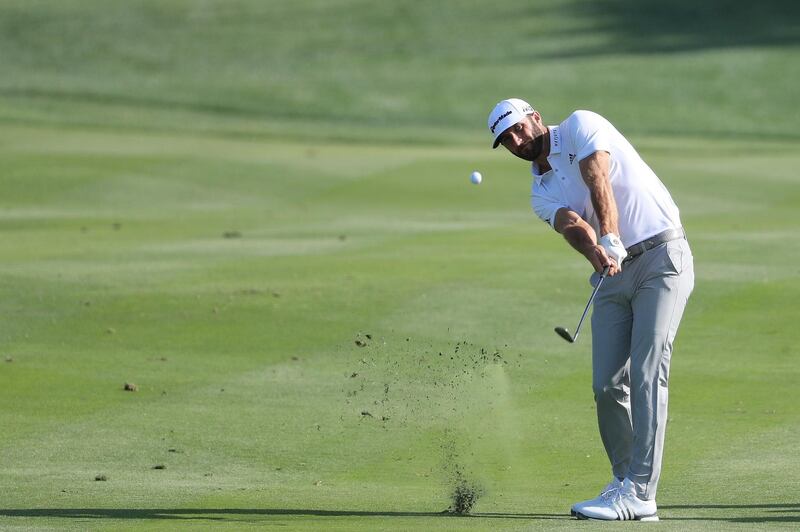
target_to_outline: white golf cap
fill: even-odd
[[[493,148],[497,147],[499,143],[499,137],[504,131],[521,120],[526,116],[534,113],[534,109],[530,104],[523,100],[515,98],[509,98],[498,103],[489,115],[488,120],[488,126],[490,131],[493,136]]]

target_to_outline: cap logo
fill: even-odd
[[[498,117],[493,124],[490,129],[492,133],[494,133],[497,126],[500,121],[504,118],[512,114],[512,113],[511,109]]]

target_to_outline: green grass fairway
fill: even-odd
[[[292,529],[517,529],[574,527],[564,515],[570,502],[590,495],[606,480],[607,466],[594,426],[587,341],[569,346],[552,332],[554,324],[574,325],[589,291],[585,263],[528,211],[526,171],[516,162],[482,146],[445,148],[283,143],[66,129],[5,126],[0,141],[5,171],[2,199],[2,300],[4,319],[0,385],[3,399],[0,525],[8,527],[74,528],[287,526]],[[767,527],[798,520],[796,443],[800,435],[796,338],[799,250],[794,246],[800,193],[793,172],[800,160],[790,145],[642,138],[638,143],[680,203],[696,257],[697,287],[677,343],[673,366],[671,417],[660,502],[665,526],[681,529]],[[484,489],[472,518],[443,517],[458,472]],[[483,169],[486,182],[476,187],[467,183],[471,168]],[[768,166],[756,184],[738,170]],[[138,384],[138,392],[122,391],[125,382]]]
[[[590,293],[588,264],[530,211],[528,170],[506,153],[490,151],[484,117],[499,98],[529,97],[552,124],[579,107],[601,112],[627,134],[673,193],[695,255],[696,284],[673,355],[669,428],[659,499],[660,530],[778,530],[800,526],[800,418],[798,349],[800,313],[800,158],[796,88],[800,79],[798,2],[767,0],[747,11],[733,2],[676,0],[664,9],[629,0],[540,0],[524,3],[333,0],[140,0],[6,0],[0,8],[0,530],[567,530],[610,527],[568,518],[570,504],[597,494],[610,472],[595,425],[588,330],[571,346],[552,331],[559,324],[573,329]],[[445,513],[459,487],[479,497],[469,517]],[[467,179],[476,168],[485,176],[479,187]]]

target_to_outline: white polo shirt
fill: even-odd
[[[600,237],[599,221],[592,204],[589,190],[580,173],[579,161],[599,150],[610,153],[610,169],[609,178],[618,211],[619,236],[624,246],[628,247],[669,229],[681,227],[679,211],[668,191],[656,175],[615,127],[603,117],[590,111],[577,110],[558,126],[550,126],[550,153],[547,159],[552,169],[544,174],[538,174],[538,164],[533,163],[532,206],[536,214],[543,220],[553,226],[557,209],[565,207],[577,213],[592,226]]]

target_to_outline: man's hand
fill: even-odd
[[[622,262],[627,256],[627,252],[618,236],[613,233],[609,233],[600,238],[598,244],[603,247],[608,257],[609,257],[615,261],[619,271],[622,271]]]
[[[621,263],[619,263],[608,254],[603,246],[599,244],[597,244],[582,252],[588,261],[589,260],[596,272],[601,273],[604,268],[608,267],[608,276],[613,276],[621,271]]]

